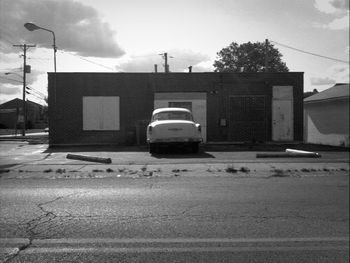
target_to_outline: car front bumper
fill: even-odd
[[[148,144],[149,143],[166,144],[172,144],[189,143],[193,143],[197,142],[198,143],[202,142],[202,138],[191,138],[185,137],[187,138],[179,137],[175,137],[173,138],[159,138],[147,139]]]

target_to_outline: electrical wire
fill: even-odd
[[[339,62],[348,63],[350,62],[348,61],[339,59],[326,56],[318,54],[312,52],[306,51],[296,48],[283,44],[280,43],[275,41],[270,40],[271,43],[274,43],[283,47],[291,49],[295,51],[296,51],[310,55],[311,55],[327,59]]]
[[[73,56],[85,61],[99,66],[113,71],[117,71],[114,68],[106,66],[102,64],[89,60],[78,55],[67,52],[60,50],[60,52]]]
[[[40,96],[44,98],[45,98],[45,95],[39,91],[29,86],[27,86],[27,89],[34,92]]]

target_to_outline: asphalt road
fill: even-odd
[[[64,180],[30,179],[0,179],[0,199],[1,203],[0,218],[1,253],[3,262],[349,262],[349,178],[347,174],[328,176],[250,178],[220,177],[178,177],[164,178],[158,177],[131,179],[133,178]]]

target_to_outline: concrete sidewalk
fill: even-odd
[[[0,142],[1,149],[0,160],[0,178],[88,178],[98,178],[111,177],[120,178],[124,177],[133,178],[150,178],[176,176],[229,176],[237,178],[246,177],[285,177],[318,176],[349,173],[349,153],[347,149],[323,146],[292,144],[294,145],[268,144],[261,145],[229,144],[220,145],[210,144],[204,145],[199,154],[184,153],[180,151],[168,152],[152,155],[147,152],[147,147],[131,146],[132,147],[100,146],[63,147],[49,148],[47,144],[33,144],[26,142]],[[283,153],[286,147],[307,150],[320,150],[321,158],[308,158],[295,156],[286,158],[257,158],[257,154],[266,153],[276,154]],[[111,160],[110,164],[68,159],[66,154],[74,154],[92,157],[107,158]]]

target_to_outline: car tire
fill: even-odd
[[[156,145],[154,143],[150,143],[149,146],[149,153],[152,154],[156,152]]]
[[[193,153],[198,153],[199,149],[199,143],[192,143],[191,148]]]

